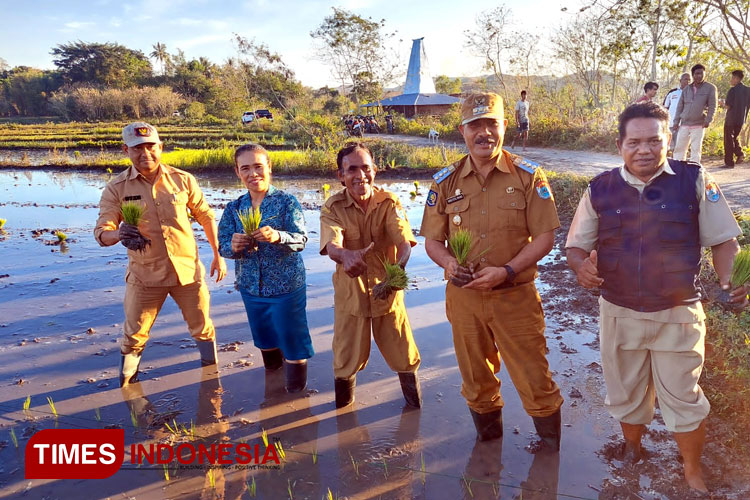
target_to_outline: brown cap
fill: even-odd
[[[466,96],[462,104],[461,113],[461,124],[463,125],[472,121],[483,118],[492,118],[500,120],[504,120],[504,110],[502,97],[497,94],[490,92],[476,93]]]
[[[134,147],[140,144],[147,143],[159,143],[161,142],[156,128],[149,124],[144,122],[135,122],[124,127],[122,134],[125,145],[129,147]]]

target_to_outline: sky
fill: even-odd
[[[302,83],[310,87],[337,86],[331,70],[315,58],[315,45],[310,35],[337,6],[365,17],[386,20],[386,30],[398,30],[393,40],[405,72],[412,39],[423,37],[432,77],[443,74],[453,77],[485,75],[481,60],[464,48],[464,31],[474,26],[476,14],[500,5],[497,1],[479,0],[468,2],[442,0],[424,1],[343,0],[336,2],[313,0],[248,0],[242,1],[200,0],[132,0],[126,1],[100,0],[32,0],[26,1],[0,0],[3,22],[0,31],[0,57],[11,66],[23,65],[46,69],[54,69],[50,50],[58,44],[80,40],[86,42],[115,42],[148,55],[157,42],[164,43],[171,54],[182,48],[188,59],[203,56],[218,64],[238,55],[232,41],[233,33],[264,43],[280,55]],[[550,33],[571,17],[578,0],[506,0],[505,5],[511,8],[518,28],[539,34]],[[159,66],[152,60],[155,70]]]

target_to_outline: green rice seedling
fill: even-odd
[[[415,199],[417,196],[417,192],[415,191],[411,191],[409,194],[411,199]]]
[[[163,469],[165,480],[165,481],[169,482],[170,480],[169,469],[167,464],[163,464]]]
[[[457,261],[460,266],[464,266],[467,262],[472,246],[472,233],[466,229],[459,229],[450,236],[448,240],[448,245]]]
[[[314,465],[317,463],[318,455],[317,448],[314,448],[312,452],[312,461]]]
[[[380,299],[385,299],[394,291],[405,289],[408,285],[409,277],[403,268],[398,264],[389,263],[386,259],[381,259],[386,275],[383,281],[373,287],[373,297]]]
[[[284,449],[282,444],[280,440],[274,440],[274,445],[281,460],[284,461],[286,460],[286,457]]]
[[[419,181],[415,180],[413,184],[415,188],[415,191],[413,191],[417,194],[419,194],[419,185],[420,187]]]
[[[137,416],[135,410],[131,410],[130,414],[131,420],[134,430],[137,430],[138,428]]]
[[[256,497],[257,492],[256,488],[256,484],[254,476],[253,475],[252,482],[250,483],[246,483],[247,488],[251,497]]]
[[[236,211],[244,230],[247,235],[250,235],[259,228],[260,223],[262,219],[262,214],[259,208],[251,208],[249,209]]]
[[[214,471],[213,469],[209,469],[207,474],[208,474],[209,483],[212,489],[215,489],[216,486],[215,481]]]
[[[324,500],[333,500],[334,498],[332,493],[329,487],[327,490],[327,494]]]
[[[13,428],[11,428],[10,431],[10,435],[15,448],[18,448],[18,441]]]
[[[384,475],[384,477],[387,481],[388,477],[388,468],[385,457],[383,457]]]
[[[94,409],[95,415],[96,420],[100,422],[101,422],[101,418],[100,407],[99,409],[98,407]]]
[[[421,478],[423,486],[426,484],[426,471],[425,462],[424,458],[423,453],[420,453],[421,459],[421,466],[422,478]]]
[[[64,232],[57,230],[56,232],[55,230],[55,235],[58,239],[59,242],[62,243],[66,241],[68,237]]]
[[[359,466],[358,462],[354,459],[350,451],[349,453],[350,459],[355,472],[356,478],[359,479]]]
[[[30,395],[29,394],[23,404],[23,409],[24,411],[28,411],[30,409],[30,405],[31,401]]]
[[[474,496],[471,487],[472,480],[464,475],[462,475],[461,478],[464,484],[467,491],[472,499]]]
[[[59,417],[58,416],[57,410],[51,397],[48,396],[47,398],[48,404],[55,418]]]
[[[3,228],[7,221],[7,219],[0,218],[0,230],[3,229]]]
[[[141,204],[133,201],[124,202],[121,206],[121,212],[125,223],[135,226],[138,226],[145,212],[145,207]]]
[[[262,435],[261,435],[264,445],[264,446],[268,447],[268,437],[267,432],[263,427],[262,431]]]
[[[196,428],[195,424],[191,418],[190,425],[190,436],[191,440],[195,440],[195,434]]]
[[[745,247],[736,255],[733,264],[730,280],[732,286],[737,287],[742,286],[750,281],[750,247]]]
[[[287,491],[288,491],[289,499],[292,500],[293,500],[293,484],[292,484],[290,479],[287,480],[288,484]]]
[[[322,189],[324,198],[324,201],[328,199],[330,194],[329,192],[330,190],[330,185],[326,183],[322,185]]]
[[[106,171],[108,175],[111,175],[113,172],[111,168],[109,167],[107,167]]]

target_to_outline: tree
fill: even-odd
[[[443,94],[457,94],[461,93],[462,89],[462,82],[460,78],[451,78],[445,75],[440,75],[435,78],[434,82],[435,86],[437,92]]]
[[[695,0],[708,7],[712,15],[712,21],[705,24],[706,28],[703,32],[711,45],[715,50],[738,64],[746,68],[750,67],[750,0]]]
[[[134,86],[152,75],[151,64],[141,51],[132,50],[116,43],[87,43],[79,41],[65,44],[61,44],[52,49],[51,53],[54,57],[53,62],[59,68],[65,81],[69,83],[82,83],[103,85],[119,88],[125,88]]]
[[[153,50],[150,54],[150,56],[160,63],[162,70],[162,76],[166,75],[166,68],[169,63],[171,58],[169,54],[166,49],[166,45],[162,43],[158,42],[152,46]]]
[[[343,9],[333,8],[333,15],[324,18],[323,23],[314,31],[310,33],[311,37],[319,43],[318,57],[331,67],[336,78],[341,84],[343,94],[349,87],[354,103],[359,104],[364,89],[372,90],[378,85],[385,86],[393,80],[398,64],[398,60],[387,47],[387,39],[396,33],[384,34],[385,20],[375,21],[370,18],[365,18]]]
[[[506,61],[507,53],[515,47],[520,34],[514,33],[510,30],[512,15],[512,10],[504,5],[500,5],[494,9],[481,12],[476,18],[476,27],[472,30],[465,30],[465,45],[476,55],[484,59],[484,65],[485,69],[492,71],[503,94],[507,94],[503,66]]]

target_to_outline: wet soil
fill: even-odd
[[[92,236],[98,198],[107,176],[95,173],[72,174],[17,170],[0,172],[0,216],[8,219],[0,246],[4,258],[0,282],[0,496],[30,498],[80,498],[83,490],[89,498],[251,498],[253,487],[257,498],[323,498],[330,488],[333,498],[453,499],[462,498],[687,498],[676,447],[658,414],[644,441],[648,461],[628,468],[619,460],[620,432],[606,411],[597,337],[597,297],[577,286],[560,251],[567,228],[558,232],[555,250],[541,262],[538,286],[545,306],[550,367],[564,395],[562,451],[557,455],[527,453],[526,448],[534,439],[534,429],[504,369],[500,374],[503,385],[505,437],[499,441],[477,444],[471,419],[460,392],[461,381],[453,351],[450,327],[445,317],[443,273],[426,257],[421,238],[407,269],[414,278],[405,299],[422,359],[423,409],[405,408],[398,381],[373,344],[369,366],[358,375],[355,405],[342,411],[334,409],[331,344],[333,320],[332,262],[318,254],[320,187],[327,179],[277,180],[275,184],[294,193],[304,204],[310,240],[303,254],[308,272],[308,317],[316,355],[310,360],[308,390],[294,396],[284,393],[282,371],[267,373],[251,339],[242,302],[233,285],[233,265],[225,281],[209,285],[220,348],[218,368],[200,368],[197,351],[172,300],[167,301],[155,325],[142,364],[142,383],[121,391],[117,382],[126,254],[122,247],[98,248]],[[282,443],[287,458],[278,468],[233,470],[178,469],[175,462],[168,467],[169,481],[162,466],[125,464],[114,476],[103,480],[24,480],[23,447],[35,431],[56,426],[60,428],[125,428],[127,463],[130,443],[180,442],[201,437],[207,442],[262,443],[263,432]],[[715,498],[750,499],[749,456],[723,446],[722,431],[728,424],[711,416],[704,464]],[[211,175],[198,179],[218,216],[224,204],[242,192],[234,179]],[[413,183],[389,181],[383,183],[400,195],[414,228],[419,227],[426,188],[412,201]],[[43,243],[59,228],[69,236],[67,250]],[[202,261],[210,263],[210,247],[196,224]],[[170,432],[175,423],[193,431]],[[55,401],[56,419],[46,397]],[[31,397],[29,409],[22,409],[27,396]]]

